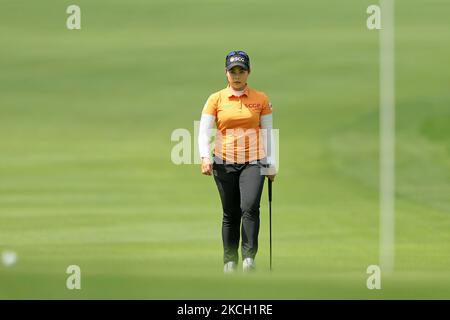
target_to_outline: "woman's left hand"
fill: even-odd
[[[272,182],[275,180],[275,176],[277,175],[267,175],[267,176]]]

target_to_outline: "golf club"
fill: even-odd
[[[270,252],[270,271],[272,271],[272,212],[271,208],[272,198],[272,182],[269,177],[268,180],[268,189],[269,207],[269,234]]]

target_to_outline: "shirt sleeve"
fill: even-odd
[[[266,96],[264,101],[263,106],[261,113],[261,116],[265,115],[273,113],[272,112],[272,105],[268,97]]]
[[[203,108],[202,113],[203,114],[209,114],[215,117],[217,116],[217,99],[216,99],[214,94],[210,96],[209,96]]]

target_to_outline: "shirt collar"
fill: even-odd
[[[230,85],[228,84],[227,88],[228,90],[228,96],[229,98],[234,96],[233,92]],[[243,95],[247,96],[248,98],[249,93],[249,89],[250,89],[247,83],[246,86],[244,90]]]

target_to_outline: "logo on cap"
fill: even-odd
[[[234,56],[236,57],[231,57],[230,60],[230,62],[234,62],[237,61],[241,62],[245,62],[245,59],[243,57],[239,56]]]

